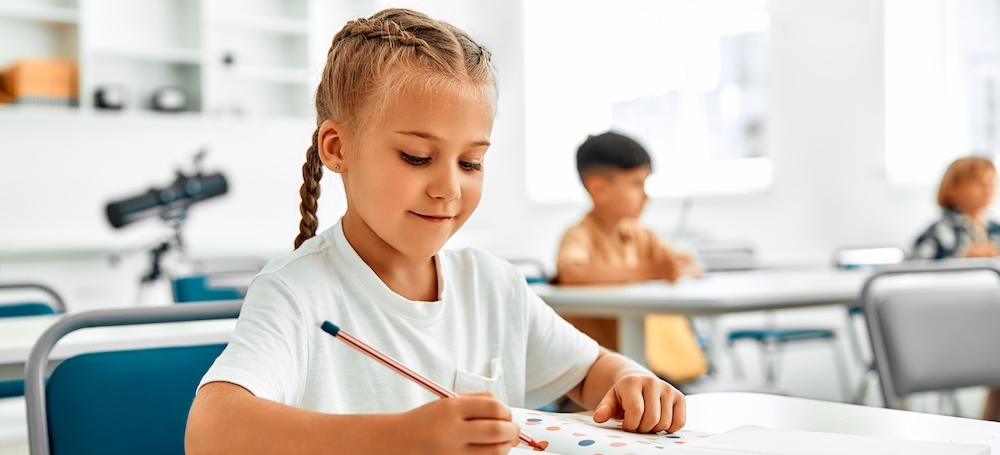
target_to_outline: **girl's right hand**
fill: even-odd
[[[404,448],[412,449],[414,453],[439,454],[506,454],[512,447],[517,445],[520,429],[512,420],[511,410],[487,391],[436,400],[402,414],[405,428],[399,428],[398,435]]]
[[[961,256],[969,258],[980,257],[996,257],[1000,252],[994,244],[988,241],[979,241],[968,246]]]

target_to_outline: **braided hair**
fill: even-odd
[[[316,92],[317,126],[302,169],[303,181],[300,191],[301,196],[299,233],[294,244],[296,249],[306,240],[316,235],[318,227],[317,202],[320,195],[319,182],[323,175],[323,165],[319,157],[318,140],[319,128],[326,119],[333,119],[356,132],[363,139],[375,126],[374,118],[387,108],[393,97],[402,87],[421,82],[425,90],[433,90],[442,86],[479,91],[495,105],[497,90],[495,71],[490,61],[490,53],[460,29],[412,10],[392,8],[383,10],[369,17],[350,21],[333,37],[322,78]]]

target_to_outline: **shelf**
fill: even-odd
[[[309,72],[304,69],[288,68],[265,66],[240,66],[231,69],[220,71],[220,76],[246,80],[303,84],[307,84],[311,82]]]
[[[91,54],[95,56],[148,61],[167,63],[171,63],[193,65],[201,65],[201,51],[194,49],[172,48],[122,48],[100,48],[91,50]]]
[[[305,19],[282,18],[276,17],[244,15],[246,16],[228,16],[217,20],[216,24],[223,27],[243,29],[247,30],[305,36],[308,35],[309,25]]]
[[[18,4],[0,4],[0,17],[4,17],[31,20],[42,22],[73,24],[79,22],[79,13],[76,8],[38,5]]]

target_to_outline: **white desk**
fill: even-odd
[[[50,358],[57,361],[80,353],[118,349],[132,349],[168,345],[191,345],[227,342],[235,325],[236,319],[213,320],[127,326],[86,328],[72,333],[60,340],[51,353]],[[35,316],[16,318],[0,318],[0,380],[24,379],[24,365],[35,342],[47,328],[62,316]]]
[[[781,396],[745,393],[708,393],[687,396],[688,421],[685,429],[715,433],[721,433],[743,425],[750,424],[783,429],[817,431],[940,442],[982,444],[990,446],[993,454],[1000,455],[1000,423],[946,416]]]
[[[784,270],[772,269],[711,273],[699,278],[685,278],[673,285],[660,281],[621,286],[554,286],[545,284],[531,285],[537,294],[556,311],[566,314],[616,316],[619,321],[619,350],[628,357],[644,363],[645,357],[644,316],[651,313],[690,315],[706,315],[838,304],[851,305],[856,303],[864,283],[870,272],[837,270],[831,267],[796,270]]]

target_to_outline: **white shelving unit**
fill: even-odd
[[[158,113],[152,109],[152,93],[167,87],[179,89],[187,95],[187,112],[216,117],[308,117],[312,111],[311,95],[316,83],[311,75],[309,14],[316,0],[0,0],[0,68],[24,57],[64,57],[77,59],[80,67],[80,96],[78,112],[85,114],[99,111],[94,102],[95,92],[102,87],[116,88],[125,94],[126,111]],[[19,107],[0,109],[17,112]]]

